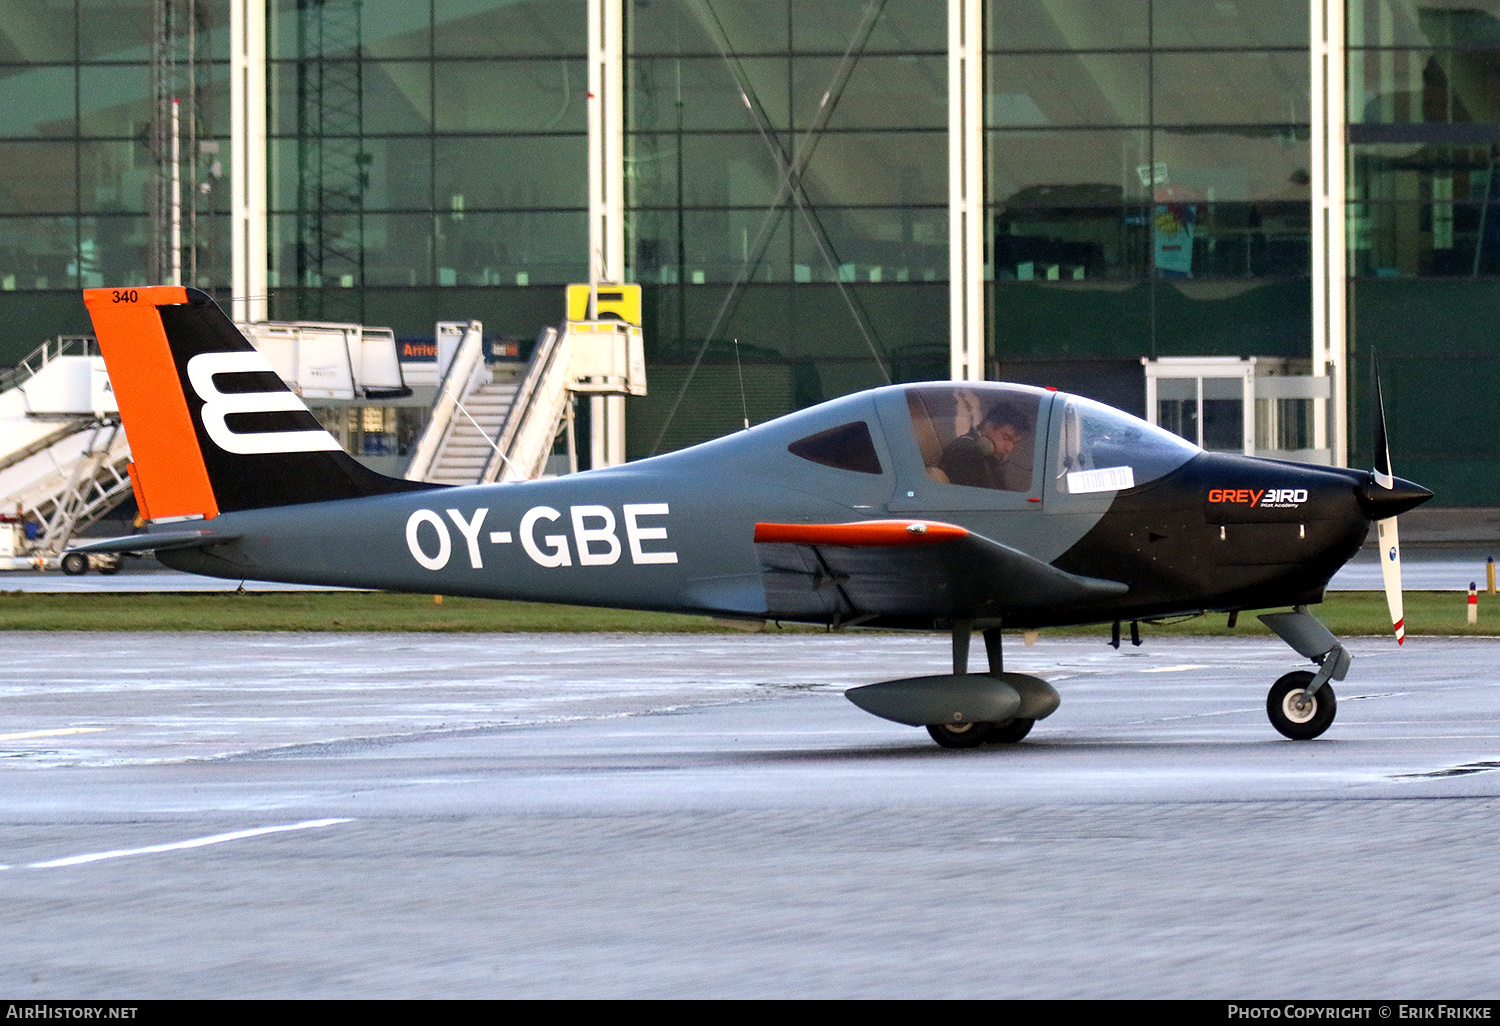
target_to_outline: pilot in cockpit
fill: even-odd
[[[972,431],[957,437],[944,449],[939,466],[951,484],[1015,491],[1027,491],[1031,488],[1032,468],[1030,460],[1013,459],[1021,449],[1030,454],[1031,448],[1023,445],[1033,431],[1032,417],[1013,403],[1003,400],[991,408]]]

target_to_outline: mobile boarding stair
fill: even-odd
[[[469,484],[527,480],[544,476],[558,439],[566,434],[569,471],[577,471],[572,399],[576,395],[646,395],[642,329],[618,320],[566,321],[562,330],[549,327],[540,334],[528,364],[517,374],[517,365],[485,364],[481,322],[450,322],[438,325],[440,350],[445,331],[462,337],[439,383],[430,419],[406,472],[406,479],[449,484]]]
[[[128,474],[129,453],[106,372],[91,337],[63,336],[43,344],[12,370],[0,376],[0,569],[62,568],[73,574],[89,568],[89,558],[76,554],[59,558],[71,537],[114,509],[131,492]],[[106,573],[118,568],[118,557],[95,557],[92,564]]]

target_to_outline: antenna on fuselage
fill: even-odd
[[[736,367],[742,404],[743,426],[746,431],[749,427],[748,410],[743,375],[740,359],[739,345],[737,337],[733,340],[736,363]]]

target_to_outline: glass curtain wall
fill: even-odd
[[[490,332],[535,335],[538,326],[562,319],[564,284],[587,280],[587,13],[581,0],[276,0],[268,38],[271,152],[271,251],[272,317],[363,321],[430,338],[435,320],[480,318]]]
[[[168,135],[153,96],[178,95],[184,103],[179,137],[182,156],[183,281],[211,287],[229,280],[228,194],[224,178],[228,143],[228,0],[176,0],[164,6],[172,21],[161,26],[175,43],[168,56],[175,57],[157,89],[152,69],[155,0],[29,0],[8,6],[0,31],[0,316],[0,366],[14,363],[48,336],[89,330],[78,289],[109,284],[139,285],[164,278],[156,242],[166,225],[157,189],[159,171],[166,168]],[[196,59],[187,50],[191,37]]]
[[[987,62],[985,132],[991,226],[987,272],[990,278],[990,376],[1025,380],[1035,373],[1142,413],[1144,390],[1138,362],[1142,355],[1270,355],[1306,359],[1310,347],[1309,122],[1308,6],[1305,0],[1238,0],[1230,4],[1192,0],[989,0],[986,11]]]
[[[1351,465],[1370,466],[1371,356],[1379,357],[1396,472],[1431,487],[1443,505],[1500,505],[1500,481],[1493,471],[1500,454],[1500,344],[1493,327],[1500,298],[1500,72],[1500,3],[1488,0],[1348,0],[1349,217],[1351,277]]]
[[[626,4],[628,271],[643,287],[651,394],[628,402],[628,454],[633,458],[682,447],[845,393],[891,381],[946,377],[948,364],[946,3],[941,0],[655,0]]]

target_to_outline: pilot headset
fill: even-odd
[[[999,408],[991,410],[969,434],[973,437],[977,451],[985,458],[993,457],[997,451],[994,443],[981,429],[986,422],[1001,424],[1006,422],[996,418],[995,414],[1000,412]],[[1018,431],[1024,430],[1012,423],[1013,428]]]

